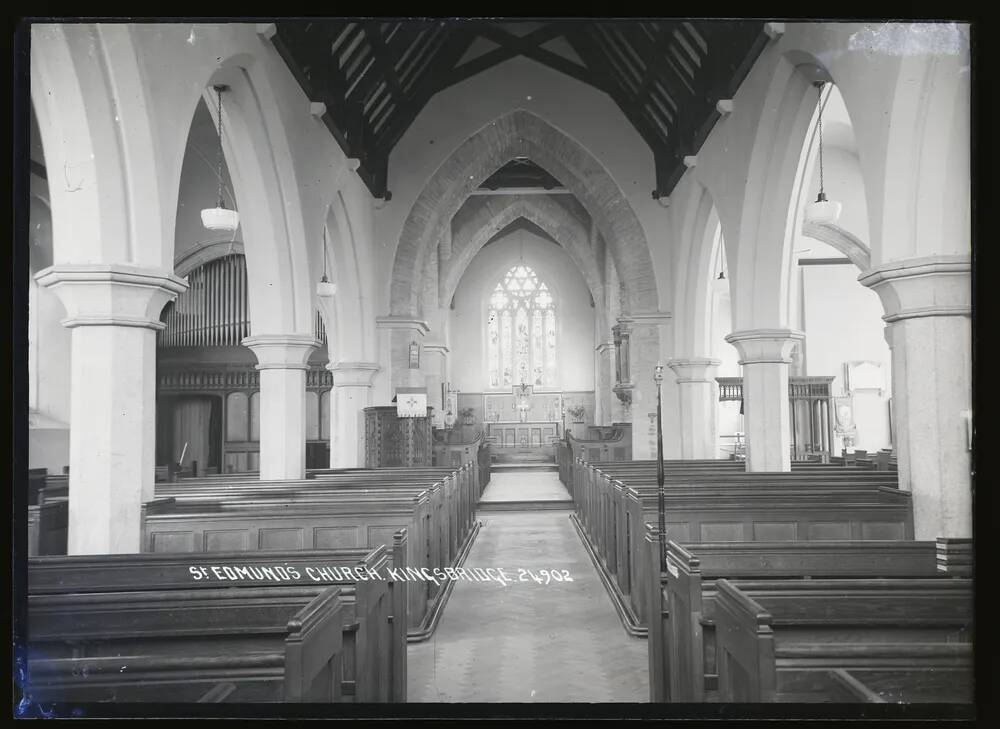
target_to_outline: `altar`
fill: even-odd
[[[494,422],[486,424],[487,434],[496,448],[528,450],[535,450],[550,446],[561,438],[561,423],[550,421],[538,421],[536,422]],[[546,454],[550,453],[550,449],[544,449]]]
[[[504,449],[508,454],[517,453],[525,456],[534,455],[544,458],[554,457],[553,444],[561,438],[563,411],[562,393],[556,392],[535,392],[531,385],[517,385],[508,393],[484,393],[484,416],[486,434],[495,449]]]

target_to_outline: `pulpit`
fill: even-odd
[[[378,406],[365,408],[365,448],[367,468],[431,466],[433,454],[431,420],[429,415],[421,417],[398,417],[396,406]]]

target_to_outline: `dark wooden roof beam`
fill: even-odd
[[[428,44],[419,56],[415,57],[412,67],[399,76],[401,85],[407,95],[411,94],[415,83],[423,76],[429,66],[436,57],[441,48],[449,37],[448,31],[442,30]]]
[[[344,69],[348,64],[353,53],[364,38],[364,30],[358,23],[352,23],[347,37],[347,41],[343,44],[343,50],[336,54],[338,57],[338,67]]]
[[[659,96],[654,88],[649,95],[651,101],[660,111],[663,116],[671,123],[675,120],[675,115],[660,98]]]
[[[448,39],[448,32],[441,28],[436,28],[429,31],[424,37],[420,45],[411,56],[407,64],[400,69],[397,74],[401,87],[405,93],[414,78],[420,76],[419,72],[426,64],[428,59],[432,59],[443,41]]]
[[[392,115],[397,108],[396,103],[391,103],[385,108],[385,112],[372,118],[372,129],[373,135],[381,134],[382,128],[387,121],[392,118]]]
[[[381,78],[379,73],[371,72],[372,67],[375,63],[374,57],[370,57],[362,69],[361,69],[353,76],[353,80],[349,80],[349,84],[345,95],[349,100],[363,102],[368,90],[379,82]],[[353,98],[356,90],[360,92],[357,99]]]
[[[685,52],[689,62],[699,67],[702,63],[702,56],[694,50],[687,39],[684,36],[683,32],[678,28],[674,33],[674,37],[677,41],[677,45]]]
[[[602,51],[609,61],[613,60],[612,55],[617,59],[621,67],[627,69],[627,74],[622,74],[630,76],[635,90],[641,87],[644,74],[644,69],[636,69],[632,63],[617,45],[606,30],[602,26],[597,26],[597,30],[593,33],[594,39],[597,45]]]
[[[471,45],[475,37],[474,32],[467,28],[461,27],[449,35],[430,69],[423,76],[413,90],[409,100],[396,111],[392,119],[379,134],[376,144],[380,149],[391,150],[432,96],[440,90],[447,87],[452,76],[449,72],[455,73],[454,66]]]
[[[369,122],[374,132],[376,126],[379,122],[383,112],[387,109],[392,97],[388,94],[385,94],[378,105],[368,116]]]
[[[369,43],[364,42],[357,47],[356,52],[352,54],[349,62],[344,71],[344,75],[349,83],[354,81],[359,73],[365,73],[361,69],[366,59],[372,62],[371,55],[371,47]],[[365,65],[365,70],[369,67]]]
[[[401,99],[403,95],[398,78],[389,60],[388,52],[381,33],[377,32],[370,32],[369,39],[373,48],[373,54],[382,78],[383,83],[387,83],[391,89],[394,95]]]
[[[594,85],[603,90],[596,81],[589,69],[541,47],[545,43],[564,34],[563,26],[554,23],[530,33],[523,37],[519,37],[501,29],[489,26],[484,26],[477,28],[479,35],[498,44],[502,47],[511,49],[528,58],[590,85]]]
[[[588,34],[581,32],[566,36],[567,40],[580,57],[598,74],[605,74],[607,88],[609,94],[625,115],[634,126],[640,135],[655,154],[661,142],[657,134],[643,115],[640,108],[633,99],[626,96],[625,89],[610,76],[607,62],[602,62],[609,57],[599,50],[596,41]]]
[[[395,35],[403,26],[403,22],[397,22],[395,23],[382,23],[380,27],[379,40],[383,45],[390,43]]]
[[[363,101],[365,115],[370,117],[372,109],[376,104],[382,101],[385,97],[389,96],[387,82],[382,78],[379,83]]]
[[[507,47],[500,47],[475,58],[452,70],[440,86],[442,88],[459,83],[494,66],[518,55],[516,51]]]
[[[643,73],[647,70],[650,64],[636,51],[632,41],[623,30],[617,30],[614,35],[618,45],[630,58],[635,66],[637,66]],[[650,60],[655,62],[655,58]]]
[[[429,28],[420,28],[412,39],[406,38],[410,42],[406,46],[393,65],[394,70],[397,76],[406,65],[411,54],[420,47],[424,38],[431,29]]]
[[[708,44],[707,40],[701,31],[689,21],[684,21],[676,25],[678,29],[682,29],[687,35],[696,45],[701,56],[707,54],[708,48]]]
[[[659,59],[656,67],[670,97],[675,104],[681,104],[692,95],[693,91],[690,86],[669,56],[670,48],[670,35],[675,27],[676,23],[662,23],[660,27],[661,35],[656,43],[648,44],[642,38],[638,41],[642,47],[642,51],[651,57]]]

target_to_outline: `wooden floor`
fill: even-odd
[[[505,587],[495,582],[457,582],[432,640],[408,646],[409,702],[644,702],[648,700],[647,641],[627,636],[569,518],[568,510],[483,513],[479,518],[484,523],[464,567],[501,568],[515,581]],[[483,497],[496,501],[561,500],[569,498],[554,472],[518,472],[494,476]],[[567,571],[572,582],[518,582],[519,569],[530,570],[540,577],[539,570]]]

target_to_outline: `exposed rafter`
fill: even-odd
[[[388,159],[392,150],[434,94],[520,55],[603,91],[612,98],[651,149],[656,169],[655,197],[668,195],[685,170],[684,157],[694,155],[719,117],[717,101],[730,98],[767,42],[763,23],[747,21],[687,21],[665,20],[623,21],[560,20],[556,21],[334,20],[280,22],[272,41],[311,100],[327,105],[323,120],[347,155],[360,160],[359,174],[375,197],[388,197]]]

